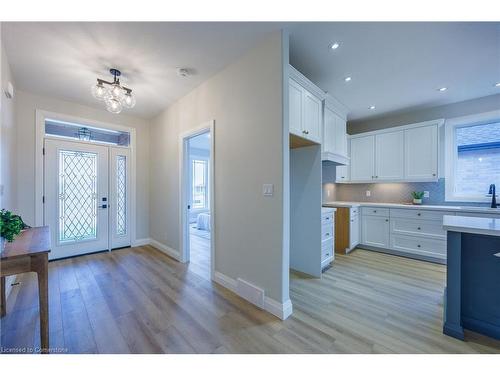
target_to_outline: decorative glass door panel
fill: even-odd
[[[84,152],[64,150],[59,150],[59,214],[58,239],[60,243],[66,243],[87,240],[95,240],[97,237],[97,206],[98,202],[97,191],[97,154],[90,152]]]
[[[129,191],[130,179],[130,167],[129,148],[111,147],[110,150],[110,211],[110,245],[112,249],[121,247],[130,246],[131,242],[130,225],[130,195]]]

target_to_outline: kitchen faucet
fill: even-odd
[[[492,196],[491,207],[492,208],[497,208],[496,195],[496,189],[495,184],[491,184],[489,188],[489,194],[487,194]]]

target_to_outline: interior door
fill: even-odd
[[[50,259],[62,258],[109,249],[108,230],[108,147],[90,144],[52,139],[45,139],[44,180],[44,224],[50,226],[52,245],[52,250],[49,254]]]
[[[111,249],[131,246],[130,221],[130,150],[122,147],[110,147],[109,156],[110,192],[108,209],[110,217],[110,245]]]

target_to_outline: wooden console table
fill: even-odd
[[[0,313],[2,317],[6,314],[5,281],[6,276],[29,272],[36,272],[38,277],[39,297],[40,326],[41,344],[41,353],[49,353],[49,329],[48,306],[48,255],[51,247],[49,226],[25,229],[11,244],[7,242],[4,249],[1,253],[0,265],[1,295],[0,297],[1,309]]]

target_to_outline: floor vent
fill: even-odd
[[[252,303],[262,308],[264,304],[264,290],[242,279],[238,278],[237,281],[237,291],[238,295]]]

